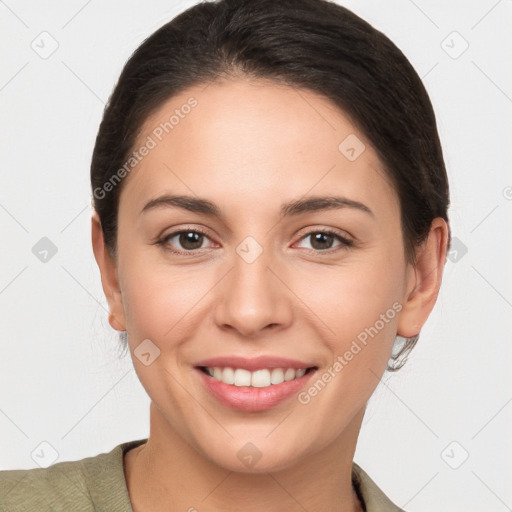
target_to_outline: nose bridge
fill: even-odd
[[[253,237],[246,237],[235,249],[232,260],[232,269],[228,275],[221,292],[221,299],[218,303],[215,314],[215,319],[220,328],[230,326],[245,336],[255,335],[261,330],[269,326],[284,325],[291,320],[291,308],[286,295],[286,290],[271,270],[274,258],[270,248],[264,247]]]

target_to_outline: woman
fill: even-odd
[[[91,179],[93,197],[92,242],[110,312],[109,322],[129,348],[137,375],[151,399],[149,437],[116,446],[110,453],[40,469],[0,472],[1,510],[217,511],[224,510],[401,511],[353,460],[365,408],[384,371],[400,368],[436,302],[450,240],[448,183],[433,110],[421,80],[401,52],[386,37],[345,8],[323,0],[224,0],[215,3],[203,2],[187,10],[149,37],[128,61],[105,110],[92,158]]]

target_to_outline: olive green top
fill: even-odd
[[[147,441],[146,438],[119,444],[109,452],[75,461],[64,461],[45,468],[0,471],[0,512],[133,512],[126,484],[123,465],[123,456],[125,452]],[[383,492],[357,464],[353,462],[352,480],[357,493],[367,512],[405,512],[390,501]]]

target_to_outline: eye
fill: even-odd
[[[157,244],[162,246],[166,250],[176,254],[189,254],[208,247],[207,241],[212,239],[200,229],[195,228],[193,229],[182,229],[171,233],[158,240]],[[332,230],[314,230],[302,236],[298,244],[303,243],[309,239],[310,243],[310,247],[303,248],[317,252],[331,252],[347,248],[354,246],[352,241]],[[337,240],[338,246],[334,245]]]
[[[310,247],[306,247],[306,249],[310,249],[319,252],[324,252],[332,249],[336,239],[339,243],[337,247],[342,249],[353,246],[353,241],[350,240],[331,230],[315,230],[308,233],[301,238],[302,241],[310,240]],[[334,250],[339,250],[335,248]]]
[[[207,235],[200,230],[196,229],[185,229],[177,231],[168,234],[156,242],[167,250],[174,253],[181,254],[189,253],[206,247],[203,245],[205,241],[210,239]],[[178,245],[178,249],[172,248]]]

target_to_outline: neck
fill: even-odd
[[[310,456],[283,470],[260,473],[239,473],[222,468],[198,452],[170,427],[156,407],[151,403],[150,414],[150,434],[146,443],[128,452],[125,456],[125,473],[128,490],[134,512],[154,512],[179,510],[194,512],[205,510],[212,512],[240,509],[242,503],[244,511],[253,512],[264,510],[271,512],[285,510],[293,512],[360,512],[364,510],[352,486],[351,473],[355,448],[365,409],[357,413],[342,434],[332,443]]]

